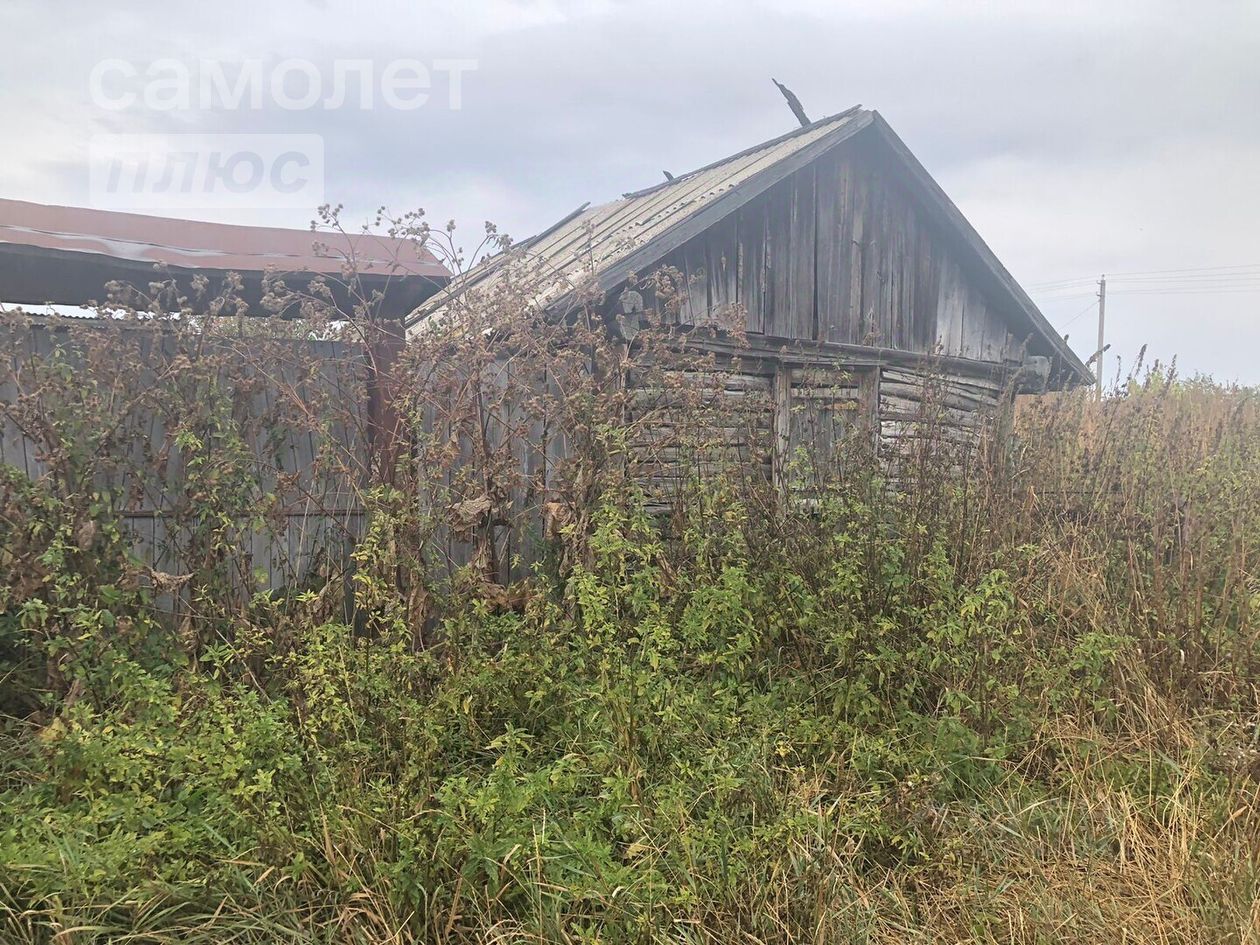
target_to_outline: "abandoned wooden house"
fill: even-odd
[[[742,430],[721,441],[746,469],[790,486],[791,458],[803,449],[820,454],[856,428],[894,461],[914,439],[925,403],[938,409],[959,441],[970,441],[1013,391],[1056,389],[1091,381],[1089,372],[878,113],[854,108],[601,206],[583,206],[551,227],[454,279],[426,249],[363,236],[351,246],[366,288],[383,292],[380,314],[411,332],[498,285],[529,286],[526,306],[562,321],[592,299],[605,324],[628,343],[665,308],[707,357],[702,385],[741,414]],[[340,273],[344,259],[314,250],[310,233],[224,226],[0,201],[0,302],[88,303],[108,279],[148,281],[157,262],[182,288],[200,277],[241,273],[247,303],[261,299],[268,270],[306,277]],[[255,438],[260,491],[288,484],[278,535],[242,534],[272,587],[296,580],[317,560],[326,534],[357,535],[363,511],[355,485],[316,477],[314,439],[298,429]],[[488,506],[480,517],[495,569],[505,581],[522,576],[540,533],[563,444],[544,436],[511,445],[521,480],[510,488],[511,528]],[[398,331],[368,345],[306,341],[296,361],[368,366],[364,411],[366,444],[350,436],[339,446],[346,455],[389,458],[409,433],[388,402],[375,349],[398,353]],[[179,473],[166,471],[136,500],[135,489],[118,490],[120,518],[136,539],[137,555],[166,571],[179,571]],[[657,496],[688,480],[698,456],[652,441],[644,448],[631,441],[629,463],[653,506]],[[0,436],[0,462],[17,466],[33,481],[46,473],[40,450],[6,417]],[[34,323],[9,329],[14,365],[71,340],[65,328]],[[448,530],[437,558],[456,568],[478,556],[473,544]],[[134,417],[142,449],[158,449],[172,434],[159,418]],[[481,509],[485,496],[468,495],[447,475],[456,505]],[[668,300],[650,275],[665,268],[680,274]],[[249,416],[272,398],[244,396],[239,409]],[[12,383],[0,386],[0,404],[18,400]],[[666,416],[665,431],[684,425]]]
[[[603,314],[630,338],[644,314],[658,304],[646,275],[668,266],[680,274],[682,298],[673,304],[679,323],[715,329],[694,334],[693,343],[715,352],[733,394],[755,387],[767,391],[765,423],[786,452],[805,440],[827,440],[856,413],[871,418],[886,450],[894,450],[918,411],[928,375],[942,391],[952,422],[962,429],[977,428],[1009,392],[1053,389],[1090,382],[1089,371],[1038,310],[955,206],[878,113],[858,107],[812,123],[772,140],[600,206],[585,205],[541,233],[472,269],[420,307],[409,321],[413,332],[468,291],[490,290],[504,279],[536,287],[530,303],[560,318],[591,283],[602,293]],[[747,345],[731,340],[732,320],[746,331]]]

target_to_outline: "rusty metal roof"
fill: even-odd
[[[532,298],[539,307],[552,307],[591,279],[616,281],[623,268],[636,262],[636,252],[650,244],[660,251],[662,237],[691,233],[686,224],[726,202],[722,199],[739,191],[742,201],[766,189],[791,170],[790,159],[807,155],[811,158],[871,123],[873,113],[854,107],[670,180],[595,207],[584,205],[548,229],[491,258],[458,277],[414,313],[412,324],[440,312],[453,297],[471,289],[491,290],[509,278],[516,282],[543,286]]]
[[[360,273],[426,276],[445,280],[450,274],[432,254],[411,241],[391,239],[373,234],[344,234],[211,223],[82,208],[74,208],[0,199],[0,244],[56,252],[69,252],[191,270],[258,272],[271,268],[282,272],[341,274],[346,256],[352,256]]]

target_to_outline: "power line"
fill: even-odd
[[[1127,281],[1154,282],[1210,282],[1247,281],[1260,277],[1260,263],[1227,266],[1193,267],[1126,271],[1109,274],[1113,279],[1117,278]],[[1028,284],[1029,289],[1053,291],[1094,284],[1094,277],[1077,277]]]
[[[1050,282],[1038,283],[1029,283],[1027,288],[1034,289],[1047,289],[1080,285],[1092,284],[1094,280],[1090,279],[1067,279]]]
[[[1260,291],[1260,285],[1245,287],[1228,287],[1206,288],[1180,287],[1158,288],[1114,288],[1113,292],[1131,295],[1208,295],[1231,294],[1254,294]]]
[[[1130,289],[1147,289],[1154,290],[1179,289],[1204,290],[1239,288],[1248,288],[1260,286],[1260,277],[1248,278],[1209,280],[1164,280],[1160,279],[1140,280],[1117,278],[1116,282]],[[1032,290],[1038,297],[1063,299],[1081,295],[1082,286],[1045,290]]]
[[[1260,277],[1242,277],[1231,279],[1132,279],[1118,276],[1117,281],[1129,286],[1154,288],[1169,287],[1204,288],[1260,285]]]
[[[1126,276],[1159,275],[1170,273],[1183,273],[1216,272],[1227,270],[1260,270],[1260,263],[1229,266],[1204,267],[1190,268],[1118,272],[1111,275],[1116,276]]]
[[[1186,282],[1252,280],[1260,277],[1260,271],[1237,271],[1239,272],[1219,273],[1173,274],[1132,276],[1115,276],[1117,278],[1132,282]]]
[[[1076,321],[1095,308],[1096,300],[1096,296],[1086,306],[1066,321],[1061,324],[1058,329],[1061,334]]]
[[[1066,302],[1078,298],[1093,297],[1097,294],[1094,292],[1077,292],[1072,294],[1062,295],[1048,295],[1041,293],[1036,293],[1036,297],[1053,302]]]

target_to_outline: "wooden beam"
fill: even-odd
[[[723,332],[715,332],[705,337],[690,337],[686,343],[700,349],[709,350],[726,356],[803,366],[851,365],[855,367],[892,366],[921,370],[935,366],[950,372],[1003,384],[1020,367],[1015,363],[993,362],[961,357],[934,355],[883,347],[751,335],[745,340],[736,339]]]
[[[773,381],[774,435],[773,466],[773,482],[785,497],[788,492],[788,479],[787,472],[790,461],[792,386],[792,367],[781,362],[776,368]]]

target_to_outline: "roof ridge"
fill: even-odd
[[[761,150],[773,147],[783,142],[862,111],[862,104],[857,104],[844,110],[799,127],[774,138],[765,140],[700,167],[676,176],[671,180],[666,180],[642,189],[623,193],[621,199],[629,199],[647,195],[675,184],[684,182],[690,178]]]

